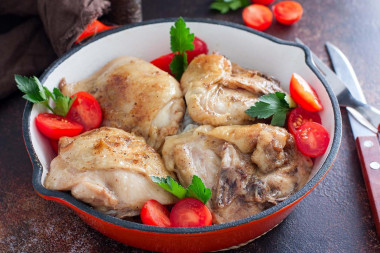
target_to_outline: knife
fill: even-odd
[[[326,47],[336,74],[315,55],[311,53],[313,62],[325,78],[337,97],[341,106],[347,106],[348,116],[353,134],[355,139],[362,170],[363,177],[365,182],[370,202],[372,212],[378,236],[380,237],[380,146],[376,134],[377,130],[375,126],[380,127],[376,118],[380,119],[380,111],[366,104],[366,100],[356,76],[350,63],[343,53],[335,46],[327,41]],[[371,112],[361,115],[364,107]],[[372,123],[368,117],[370,113],[373,118]],[[303,44],[297,37],[296,41]],[[359,105],[360,109],[356,109]]]
[[[351,125],[352,132],[355,139],[362,170],[363,177],[365,182],[369,198],[371,209],[375,224],[378,236],[380,237],[380,147],[378,139],[376,135],[361,125],[356,119],[355,115],[356,111],[347,106],[349,120]],[[364,105],[367,103],[354,71],[348,60],[342,52],[335,46],[327,41],[326,48],[331,60],[333,68],[337,75],[347,87],[347,88],[351,93],[354,99],[356,99]],[[366,108],[367,110],[371,110],[369,106],[361,106],[361,108]],[[376,109],[371,111],[371,113],[376,112]],[[331,83],[331,87],[336,84]]]

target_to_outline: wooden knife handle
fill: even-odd
[[[356,142],[358,152],[361,164],[362,172],[369,198],[371,209],[377,232],[377,233],[380,238],[380,148],[379,141],[376,136],[360,136],[362,137],[357,137]]]

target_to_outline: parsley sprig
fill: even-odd
[[[206,204],[209,199],[210,199],[211,195],[211,190],[205,186],[201,179],[197,176],[193,174],[192,184],[185,188],[170,176],[167,176],[167,178],[162,178],[154,176],[151,176],[152,181],[160,186],[180,199],[187,198],[194,198],[199,200]]]
[[[268,118],[272,116],[271,123],[273,125],[280,126],[284,126],[286,118],[287,112],[291,111],[291,108],[295,107],[295,104],[291,98],[291,97],[281,92],[275,92],[259,97],[259,101],[255,103],[256,104],[245,111],[248,115],[252,117],[256,117],[262,119]]]
[[[62,116],[66,116],[66,115],[70,108],[76,97],[71,98],[67,96],[64,96],[58,88],[54,88],[52,93],[45,87],[41,84],[38,78],[34,76],[32,77],[27,77],[19,75],[15,75],[15,80],[17,84],[18,89],[24,93],[23,98],[33,103],[41,104],[45,106],[55,114]],[[55,105],[54,109],[49,105],[49,101],[50,97],[54,101]]]
[[[245,7],[251,4],[251,1],[249,0],[216,0],[210,5],[210,9],[214,9],[220,11],[220,13],[224,14],[230,11],[231,10],[236,10],[240,8]]]
[[[183,73],[187,67],[187,55],[186,51],[195,49],[193,44],[194,38],[194,34],[190,33],[190,29],[186,27],[186,24],[182,17],[180,17],[171,28],[170,31],[171,50],[175,54],[173,59],[169,66],[171,71],[175,76],[177,80],[181,80],[180,79]]]

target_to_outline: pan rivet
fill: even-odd
[[[373,169],[377,170],[380,169],[380,163],[376,162],[371,162],[370,164],[370,168]]]
[[[368,140],[367,139],[364,143],[364,146],[367,147],[372,147],[373,146],[373,142]]]

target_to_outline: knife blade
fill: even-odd
[[[348,108],[348,115],[352,131],[355,139],[362,170],[362,172],[368,194],[372,212],[378,236],[380,237],[380,146],[376,135],[358,123],[353,113],[356,113]],[[326,42],[326,47],[332,63],[332,65],[339,79],[346,85],[348,90],[350,91],[354,99],[356,99],[366,105],[366,100],[353,68],[344,54],[335,46],[329,42]],[[333,87],[336,83],[331,83]]]

